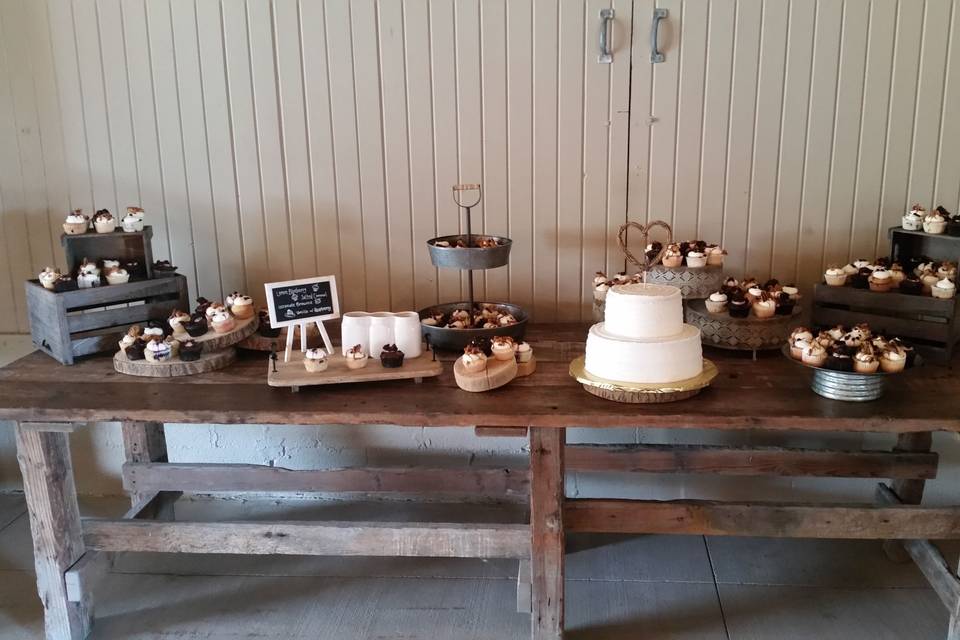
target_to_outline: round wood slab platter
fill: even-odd
[[[777,315],[764,320],[751,315],[747,318],[733,318],[726,312],[717,314],[707,311],[704,299],[686,301],[686,322],[700,329],[703,344],[724,349],[749,351],[773,349],[779,349],[786,341],[796,318],[801,314],[801,308],[797,305],[790,316]]]
[[[607,380],[590,374],[585,368],[585,356],[580,356],[571,363],[569,372],[583,387],[587,392],[601,398],[623,403],[646,404],[675,402],[693,397],[709,384],[719,374],[716,365],[705,358],[701,374],[691,379],[662,384],[644,383],[631,383]]]
[[[162,362],[152,362],[145,360],[130,361],[123,351],[118,351],[114,357],[114,369],[120,373],[134,376],[163,378],[184,376],[210,372],[224,368],[236,360],[237,354],[235,348],[229,348],[214,352],[203,352],[198,360],[190,362],[185,362],[175,358]]]
[[[517,377],[525,377],[531,375],[536,371],[537,363],[535,356],[531,356],[531,359],[527,362],[524,363],[518,362],[517,365],[518,368]]]
[[[504,386],[518,376],[518,366],[514,358],[505,361],[497,360],[491,357],[487,359],[487,365],[485,370],[480,372],[467,372],[462,362],[461,358],[457,358],[454,367],[455,380],[460,388],[469,392],[484,392]]]
[[[246,319],[237,319],[235,328],[230,331],[225,333],[217,333],[211,328],[203,335],[197,338],[193,338],[174,336],[184,341],[190,339],[203,344],[204,353],[217,352],[232,346],[243,340],[254,333],[258,327],[258,319],[256,315]]]
[[[247,350],[270,352],[272,351],[281,352],[285,351],[287,327],[283,327],[278,337],[272,338],[263,336],[256,332],[237,343],[237,347]],[[322,339],[315,325],[310,325],[307,331],[307,348],[315,348],[323,346]],[[299,327],[294,327],[294,348],[299,349],[300,345],[300,334]]]

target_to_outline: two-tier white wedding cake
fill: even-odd
[[[605,322],[592,325],[586,343],[585,369],[594,376],[613,381],[636,383],[671,383],[696,377],[702,372],[703,364],[700,332],[698,328],[684,323],[681,291],[676,287],[652,284],[624,284],[611,287],[606,296]]]

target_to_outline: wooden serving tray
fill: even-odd
[[[277,359],[275,372],[273,361],[268,361],[268,374],[267,381],[269,386],[290,388],[297,392],[301,386],[308,386],[411,379],[418,383],[424,378],[438,376],[443,371],[442,363],[432,359],[432,353],[427,351],[417,358],[405,359],[402,368],[385,368],[378,358],[371,358],[366,366],[360,369],[348,369],[346,362],[346,358],[338,353],[328,357],[328,368],[322,372],[308,372],[303,363],[303,353],[295,349],[291,353],[289,362],[284,362],[281,354]]]
[[[462,390],[470,392],[484,392],[504,386],[518,376],[518,366],[514,357],[504,361],[489,357],[485,370],[477,372],[468,372],[464,366],[461,358],[457,358],[454,367],[455,380]]]

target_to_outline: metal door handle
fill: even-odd
[[[664,8],[655,8],[651,25],[650,42],[651,53],[650,58],[651,63],[660,63],[665,61],[665,55],[658,50],[658,38],[660,22],[668,16],[668,10]]]
[[[600,53],[598,57],[598,63],[605,64],[609,64],[613,62],[613,58],[609,44],[609,32],[610,24],[615,16],[615,10],[611,8],[600,9],[599,15],[600,19],[599,42]]]

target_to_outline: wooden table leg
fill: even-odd
[[[122,434],[126,461],[131,463],[154,462],[168,462],[166,442],[163,423],[126,421],[121,423]],[[149,496],[136,492],[130,492],[131,505],[135,505]]]
[[[532,625],[531,636],[533,640],[562,640],[564,625],[564,544],[565,540],[562,516],[564,496],[564,463],[565,429],[530,428],[530,464],[531,484],[530,488],[531,560],[531,595]]]
[[[44,608],[45,637],[49,640],[77,640],[87,637],[92,625],[92,600],[87,593],[80,602],[69,602],[65,578],[65,571],[76,563],[85,552],[68,440],[69,433],[44,431],[25,425],[18,425],[16,432],[18,459],[21,470],[31,529],[35,559],[38,592]]]
[[[925,485],[925,480],[919,479],[901,479],[893,481],[892,488],[903,504],[912,504],[917,505],[921,503]],[[893,452],[930,452],[932,444],[932,434],[928,432],[899,434]],[[899,540],[886,540],[883,545],[884,552],[890,560],[900,563],[909,562],[911,558]]]

